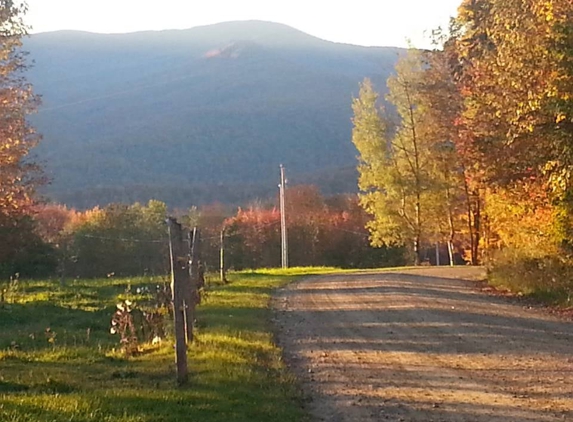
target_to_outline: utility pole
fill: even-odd
[[[223,229],[220,234],[220,279],[221,283],[226,284],[227,282],[226,276],[225,261],[225,230]]]
[[[286,189],[285,172],[285,168],[281,163],[280,168],[281,174],[281,178],[279,187],[280,193],[280,204],[281,226],[281,258],[282,268],[288,268],[288,250],[287,229],[286,225],[285,204],[285,193]]]

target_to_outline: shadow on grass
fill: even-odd
[[[15,303],[6,303],[0,306],[0,350],[7,349],[34,350],[50,348],[57,346],[92,346],[96,344],[103,348],[117,343],[117,339],[109,333],[111,319],[116,309],[117,297],[121,294],[126,294],[127,287],[148,286],[152,292],[158,283],[142,279],[127,279],[125,280],[78,280],[62,286],[56,281],[29,281],[23,280],[13,298]]]
[[[0,420],[35,421],[42,420],[54,422],[107,420],[105,421],[151,421],[174,422],[189,420],[200,420],[204,422],[227,421],[242,422],[246,420],[296,422],[305,420],[300,411],[292,408],[287,401],[293,399],[286,394],[277,394],[275,389],[265,388],[265,384],[255,379],[250,380],[238,379],[224,384],[212,385],[192,384],[182,389],[158,389],[144,383],[139,389],[134,388],[127,393],[112,386],[107,390],[90,391],[89,396],[72,394],[66,400],[76,405],[67,405],[57,409],[44,403],[51,398],[44,396],[37,397],[33,400],[27,393],[17,394],[13,400],[4,400],[0,412]]]
[[[111,344],[115,342],[109,333],[109,322],[116,307],[111,307],[94,312],[78,309],[74,309],[46,302],[31,302],[24,304],[10,304],[0,309],[0,350],[10,349],[33,350],[52,348],[56,345],[75,346],[94,343],[105,344]]]
[[[257,286],[235,285],[231,284],[224,287],[224,290],[229,292],[236,293],[242,293],[263,294],[270,294],[274,291],[274,287],[262,285],[261,286]]]
[[[187,420],[216,421],[243,421],[247,420],[285,422],[306,420],[299,402],[297,389],[281,364],[278,352],[270,342],[268,296],[281,276],[251,274],[233,284],[214,288],[223,291],[198,308],[199,328],[196,343],[189,347],[190,384],[184,388],[176,388],[173,350],[170,343],[161,345],[156,352],[129,359],[114,359],[105,355],[105,350],[118,345],[117,339],[109,334],[109,321],[115,308],[112,293],[116,295],[125,291],[122,284],[82,287],[79,299],[98,300],[94,294],[103,291],[99,310],[72,309],[64,304],[39,301],[13,305],[8,309],[0,310],[0,350],[10,347],[13,340],[18,340],[19,350],[0,352],[1,379],[0,388],[0,421],[35,422],[91,421],[100,420],[110,422],[158,421],[171,422]],[[55,346],[47,341],[43,331],[49,326],[56,333]],[[76,300],[75,292],[65,291],[58,297],[65,303]],[[87,328],[92,328],[90,341],[73,343],[71,339],[85,337]]]
[[[207,305],[199,310],[198,318],[199,328],[206,328],[214,331],[229,330],[231,326],[234,331],[250,331],[254,332],[261,331],[269,327],[269,323],[266,318],[270,312],[267,308],[253,307],[229,307],[221,306]]]
[[[270,368],[266,361],[273,359],[269,352],[261,352],[259,357],[247,365],[242,361],[227,362],[223,360],[214,361],[210,354],[211,345],[195,345],[196,350],[190,357],[190,383],[181,389],[176,386],[172,359],[168,357],[151,360],[132,360],[116,365],[101,364],[55,363],[48,366],[20,363],[9,370],[6,376],[19,377],[24,370],[23,381],[0,381],[0,420],[64,422],[69,420],[80,421],[104,420],[121,422],[134,421],[156,421],[173,422],[186,420],[219,421],[305,421],[301,407],[291,405],[300,399],[289,378],[281,374],[281,369]],[[244,347],[244,353],[251,354],[245,345],[234,344],[229,347],[234,354]],[[269,371],[279,371],[271,377]]]
[[[29,390],[30,387],[28,385],[14,382],[0,380],[0,393],[12,393],[25,391]]]

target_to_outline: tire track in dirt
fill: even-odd
[[[440,268],[371,274],[322,276],[302,280],[279,291],[274,300],[279,344],[284,348],[286,361],[299,376],[311,401],[308,405],[317,420],[334,421],[515,421],[554,421],[573,420],[573,324],[498,297],[484,295],[473,282],[456,278],[475,278],[480,274],[473,268]]]

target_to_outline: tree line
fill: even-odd
[[[64,280],[69,278],[167,274],[169,270],[169,254],[166,219],[169,212],[165,203],[151,199],[146,205],[137,203],[130,205],[117,204],[80,211],[56,204],[35,205],[27,227],[19,227],[20,233],[36,240],[21,246],[19,260],[9,255],[0,255],[4,276],[18,273],[23,276],[56,276]],[[392,245],[374,249],[370,246],[365,225],[368,217],[359,206],[355,194],[324,198],[315,186],[298,186],[287,190],[287,220],[290,262],[295,266],[334,266],[346,268],[358,268],[403,265],[405,261],[404,248]],[[243,209],[233,210],[221,205],[171,211],[187,228],[199,227],[202,235],[203,263],[208,270],[218,270],[222,235],[224,239],[227,268],[237,270],[280,266],[280,213],[273,203],[255,203]]]
[[[518,273],[526,285],[518,286],[526,290],[572,290],[569,278],[573,248],[573,197],[571,191],[573,152],[573,5],[570,0],[464,0],[447,30],[437,30],[432,34],[437,48],[431,51],[411,50],[401,59],[388,83],[387,108],[382,107],[379,95],[367,79],[362,83],[359,96],[353,101],[353,141],[359,152],[359,172],[360,204],[373,217],[369,225],[375,246],[392,242],[407,246],[415,263],[420,263],[422,246],[439,241],[447,244],[450,251],[460,250],[471,264],[491,263],[494,278],[498,276],[509,285]]]

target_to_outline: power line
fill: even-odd
[[[369,237],[369,234],[365,233],[358,232],[341,228],[334,226],[328,226],[332,229],[341,231],[363,237]]]
[[[50,107],[41,108],[38,110],[38,114],[45,112],[48,112],[91,102],[103,100],[116,97],[119,97],[123,95],[132,93],[148,88],[165,85],[183,80],[192,78],[197,77],[194,75],[189,75],[176,78],[174,78],[167,81],[150,84],[141,85],[125,90],[99,96],[84,99],[72,102],[54,106]]]
[[[166,243],[168,238],[162,239],[148,239],[126,238],[122,238],[99,236],[93,235],[75,234],[74,237],[79,237],[93,239],[111,241],[131,242],[136,243]]]
[[[286,210],[285,197],[286,186],[285,173],[285,168],[281,163],[280,168],[280,183],[279,187],[280,191],[280,205],[281,227],[281,253],[282,268],[288,268],[288,243],[286,221],[286,215],[285,208]]]

